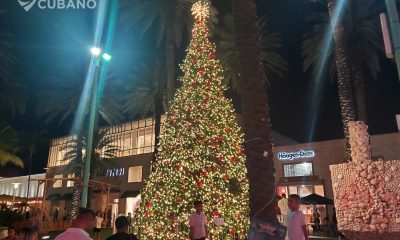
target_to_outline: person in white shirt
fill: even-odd
[[[289,197],[288,203],[290,210],[287,215],[286,221],[287,225],[288,237],[289,240],[308,240],[308,233],[307,233],[305,217],[302,211],[299,210],[300,199],[299,195],[295,194],[291,194]]]
[[[195,213],[191,214],[189,217],[190,233],[189,235],[191,240],[205,240],[208,235],[208,231],[206,222],[206,218],[203,212],[203,205],[201,201],[195,201],[194,203]]]
[[[86,208],[81,208],[80,207],[78,216],[72,224],[71,227],[56,237],[55,240],[92,240],[89,235],[85,230],[90,230],[94,228],[96,221],[95,214],[92,209]]]
[[[286,226],[286,221],[288,210],[289,212],[288,199],[286,197],[286,193],[285,195],[283,192],[282,197],[278,202],[278,206],[281,212],[280,219],[279,219],[282,224]]]

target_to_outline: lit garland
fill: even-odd
[[[248,181],[246,175],[245,159],[242,145],[243,136],[237,123],[231,101],[225,98],[223,93],[227,88],[222,84],[223,74],[220,63],[216,56],[215,45],[209,41],[209,33],[206,23],[209,11],[209,4],[203,0],[193,5],[192,12],[196,21],[192,32],[192,40],[188,48],[186,57],[181,67],[184,74],[181,80],[183,84],[181,88],[177,90],[171,109],[164,124],[154,171],[150,176],[142,193],[142,201],[140,207],[135,215],[135,227],[141,239],[188,239],[188,216],[194,211],[192,203],[196,200],[205,201],[204,211],[208,221],[208,226],[213,239],[245,239],[249,222],[248,215]],[[224,226],[216,227],[212,222],[213,218],[224,218]]]

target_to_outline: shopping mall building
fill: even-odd
[[[108,128],[108,134],[112,136],[115,144],[119,147],[118,158],[110,160],[112,167],[92,175],[92,183],[90,189],[90,207],[96,210],[104,211],[111,208],[113,214],[134,212],[140,197],[139,193],[150,173],[150,165],[154,148],[154,131],[152,119],[146,119]],[[344,162],[344,140],[335,140],[307,143],[301,144],[274,132],[272,136],[274,140],[274,158],[276,173],[276,190],[278,195],[295,193],[304,196],[314,193],[333,199],[331,179],[328,165]],[[63,161],[66,150],[62,147],[73,137],[69,136],[52,140],[50,148],[46,176],[47,181],[44,193],[46,201],[45,207],[50,214],[58,209],[59,215],[63,217],[63,209],[70,209],[72,200],[73,180],[74,175],[65,171],[67,162]],[[400,135],[396,133],[371,136],[371,141],[374,158],[393,159],[399,159],[400,153]],[[305,213],[310,213],[311,209],[304,206]]]

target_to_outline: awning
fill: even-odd
[[[117,193],[121,191],[118,189],[110,189],[110,193]],[[101,193],[102,190],[100,189],[95,189],[97,190],[93,190],[92,193]]]
[[[140,193],[140,191],[127,191],[123,193],[120,197],[121,198],[137,197]]]
[[[64,200],[72,200],[73,194],[71,193],[67,193],[69,194],[65,194],[59,199]]]
[[[46,199],[47,200],[60,200],[61,198],[61,194],[51,194],[53,195],[49,195]]]

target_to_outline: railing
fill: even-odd
[[[239,234],[236,232],[232,232],[228,227],[224,226],[217,226],[214,224],[212,224],[208,227],[209,231],[209,235],[208,239],[213,240],[243,240],[247,239],[247,227],[244,233]],[[171,234],[173,231],[174,238],[170,240],[180,240],[189,239],[189,227],[187,223],[180,223],[175,225],[174,230],[171,228]],[[133,226],[133,231],[136,236],[140,239],[153,240],[159,239],[159,235],[157,238],[152,238],[148,236],[144,236],[143,231],[140,227]],[[155,222],[155,225],[159,225],[159,222]]]

